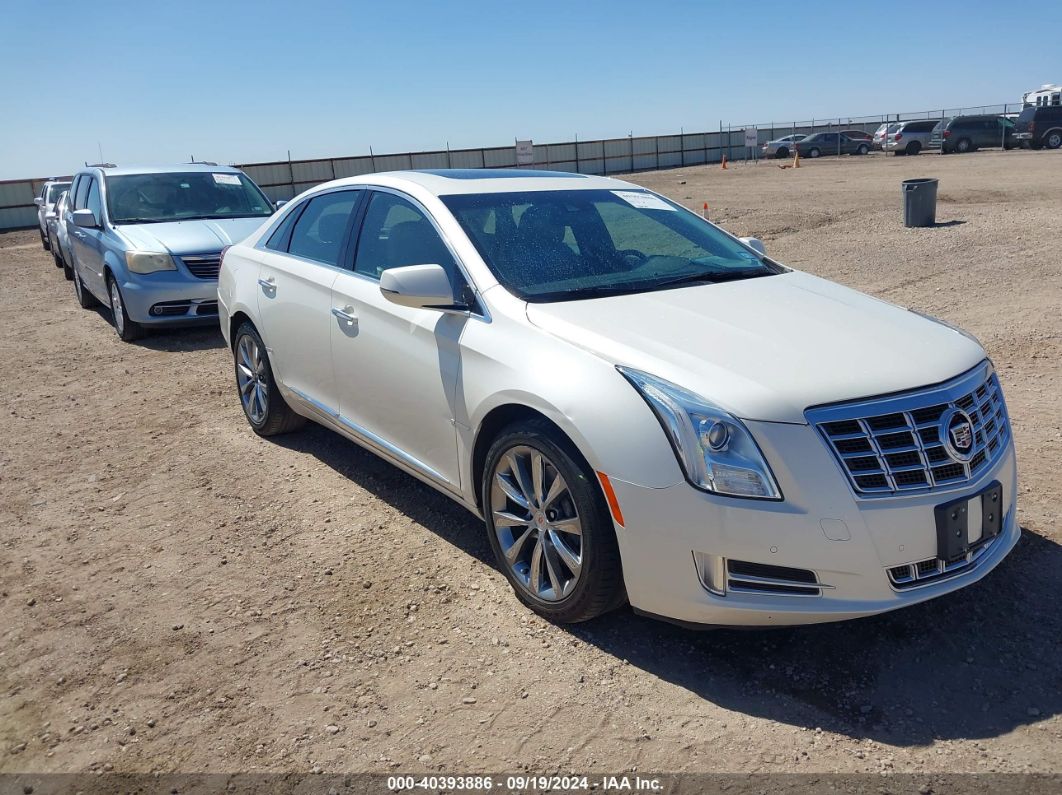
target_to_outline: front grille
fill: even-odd
[[[899,493],[928,492],[962,485],[978,477],[996,461],[1009,443],[1009,423],[999,381],[990,364],[986,363],[944,385],[897,395],[812,409],[805,412],[810,422],[817,427],[845,473],[854,491],[861,496],[887,496]],[[964,461],[949,449],[941,423],[951,408],[963,412],[971,421],[974,437],[969,459]]]
[[[220,252],[206,254],[181,256],[180,259],[183,263],[193,275],[201,279],[217,280],[220,269],[221,257]]]
[[[814,571],[772,565],[733,560],[727,560],[727,592],[799,596],[820,596],[821,590]]]
[[[949,578],[973,569],[1000,537],[996,536],[965,553],[966,555],[953,561],[946,561],[934,558],[892,567],[887,570],[890,583],[896,590],[904,590]]]

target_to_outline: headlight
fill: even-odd
[[[176,270],[176,265],[171,254],[143,251],[127,251],[125,255],[127,266],[130,271],[141,274],[145,274],[168,270]]]
[[[690,483],[698,488],[717,494],[750,498],[781,500],[782,496],[768,465],[751,434],[737,418],[706,400],[670,382],[633,369],[617,367],[639,392],[653,410],[667,435]]]

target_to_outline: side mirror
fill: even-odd
[[[287,200],[280,199],[274,202],[275,210],[279,210],[285,205],[287,204]]]
[[[79,209],[72,212],[72,218],[75,224],[80,227],[92,229],[99,228],[100,224],[92,211],[88,209]]]
[[[761,255],[766,256],[765,246],[761,240],[755,237],[743,237],[739,239],[745,244],[756,251]]]
[[[38,206],[38,207],[42,205],[43,201],[43,197],[35,197],[34,200],[34,204]]]
[[[437,264],[425,264],[391,268],[382,272],[380,278],[380,289],[385,298],[396,304],[417,308],[440,309],[453,309],[456,303],[449,277],[443,267]]]

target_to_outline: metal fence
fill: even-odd
[[[758,155],[758,150],[745,147],[745,129],[756,128],[758,145],[783,135],[854,129],[871,133],[882,124],[898,121],[945,118],[960,115],[1017,113],[1021,103],[851,117],[745,124],[720,124],[717,130],[687,133],[535,144],[533,164],[522,166],[597,175],[611,175],[719,163],[725,155],[728,160],[744,160]],[[309,188],[332,179],[393,170],[433,168],[517,168],[516,146],[511,146],[379,154],[305,160],[290,160],[239,165],[273,200],[288,199]],[[36,222],[36,208],[33,203],[45,178],[0,182],[0,230],[32,227]]]

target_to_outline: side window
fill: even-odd
[[[308,200],[305,208],[294,224],[288,248],[289,253],[334,266],[338,266],[349,220],[358,198],[359,191],[338,191],[317,196]]]
[[[86,205],[86,209],[90,209],[98,220],[102,220],[102,210],[100,198],[99,185],[98,180],[91,178],[89,182],[89,187],[87,192]]]
[[[376,279],[388,268],[422,264],[437,264],[443,266],[453,279],[457,270],[455,260],[436,230],[423,211],[407,200],[393,194],[373,191],[361,229],[354,268],[356,272]]]
[[[267,241],[265,247],[271,250],[285,252],[287,252],[293,226],[299,218],[307,203],[302,201],[300,204],[292,207],[287,213],[283,220],[277,227]]]
[[[93,179],[86,175],[82,175],[79,179],[79,183],[74,203],[74,210],[83,209],[86,207],[86,200],[89,184]]]

